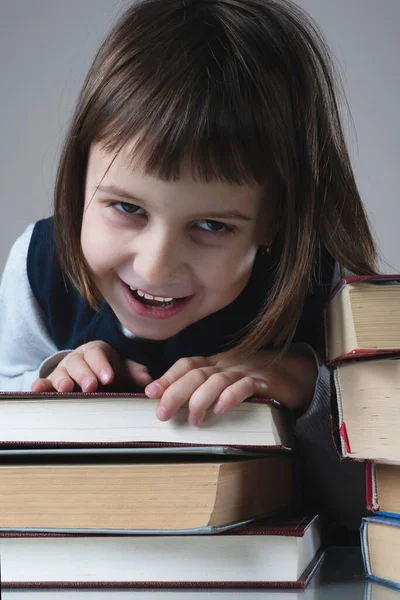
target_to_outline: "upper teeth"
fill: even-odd
[[[170,302],[174,299],[172,298],[166,298],[154,296],[151,295],[143,292],[130,286],[129,286],[131,290],[132,291],[136,292],[139,296],[145,298],[145,299],[154,300],[161,302]]]

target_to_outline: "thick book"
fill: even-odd
[[[92,530],[111,533],[210,532],[267,515],[289,510],[294,502],[292,457],[276,455],[267,457],[226,459],[204,458],[199,460],[190,456],[160,457],[142,457],[133,461],[130,456],[120,457],[117,462],[114,457],[75,457],[47,457],[27,463],[25,459],[7,457],[0,466],[0,529],[85,532]]]
[[[366,463],[366,494],[367,508],[377,514],[389,516],[400,517],[400,465]]]
[[[222,416],[208,410],[204,421],[199,427],[189,426],[187,407],[182,407],[173,418],[166,422],[159,421],[154,414],[158,401],[140,394],[86,393],[11,393],[1,392],[0,397],[0,449],[35,448],[92,448],[96,447],[133,448],[199,447],[242,448],[266,451],[290,449],[292,442],[288,411],[274,399],[254,398],[240,404]]]
[[[376,275],[374,276],[357,276],[342,278],[336,287],[327,305],[325,316],[326,329],[327,357],[329,362],[381,353],[390,353],[400,351],[400,275]]]
[[[381,516],[363,518],[361,526],[361,545],[363,556],[366,575],[370,578],[381,583],[387,584],[400,589],[400,554],[399,550],[400,542],[400,519]]]
[[[333,372],[333,378],[338,414],[338,426],[342,456],[347,458],[371,460],[377,462],[400,463],[400,355],[395,355],[389,358],[384,357],[343,362],[337,365]]]
[[[0,534],[0,548],[3,590],[10,587],[121,587],[169,588],[180,587],[196,588],[285,587],[302,588],[306,585],[320,560],[320,526],[318,517],[302,517],[281,521],[263,521],[215,535],[169,536],[151,536],[129,535],[122,536],[39,534]]]

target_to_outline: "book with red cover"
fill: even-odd
[[[30,533],[0,533],[0,550],[2,565],[2,589],[15,588],[71,587],[100,588],[304,588],[321,560],[320,545],[320,526],[318,517],[299,517],[285,520],[267,520],[213,535],[173,535],[169,536],[111,535],[38,534]]]
[[[326,355],[329,363],[333,364],[345,360],[400,352],[400,284],[400,274],[381,274],[377,275],[347,276],[340,279],[334,289],[327,303],[325,314],[325,323]],[[397,289],[388,290],[394,296],[390,300],[390,306],[383,301],[381,312],[379,309],[376,300],[383,286],[387,294],[388,286],[394,285]],[[351,291],[359,292],[359,298],[356,303],[357,314],[353,314],[353,308],[350,298]],[[379,337],[384,325],[388,326],[386,333],[387,341],[380,348]],[[362,284],[372,284],[373,288],[369,287],[373,294],[363,296],[365,289]],[[358,333],[365,337],[365,333],[370,334],[369,339],[362,340],[358,339]],[[359,322],[363,312],[365,316],[364,321]],[[355,323],[360,330],[357,332]],[[366,331],[365,322],[369,330]],[[344,297],[348,292],[348,296]]]
[[[204,421],[200,427],[189,426],[187,407],[182,407],[168,422],[161,422],[154,416],[158,401],[137,393],[46,393],[18,392],[14,393],[0,392],[0,455],[11,453],[59,452],[76,450],[101,453],[105,451],[146,452],[190,451],[197,452],[233,453],[244,450],[269,452],[274,451],[290,451],[292,443],[288,411],[274,399],[252,398],[240,404],[221,417],[208,410]]]
[[[366,503],[369,510],[379,515],[400,518],[400,465],[384,464],[366,463]]]

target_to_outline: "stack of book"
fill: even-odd
[[[187,408],[182,408],[169,422],[159,422],[155,416],[156,401],[137,394],[17,394],[1,393],[0,401],[0,550],[3,587],[263,587],[304,587],[320,560],[320,537],[318,516],[296,517],[292,504],[296,495],[290,431],[286,410],[273,400],[250,399],[220,418],[209,411],[202,426],[195,428],[187,423]]]
[[[361,540],[366,574],[375,580],[400,587],[400,275],[379,275],[371,277],[351,277],[342,279],[335,291],[327,308],[327,327],[328,357],[333,366],[333,375],[341,450],[343,458],[366,461],[366,505],[376,515],[363,519],[361,527]]]

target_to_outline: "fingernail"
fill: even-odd
[[[145,393],[149,396],[152,396],[157,397],[161,392],[161,387],[157,384],[153,382],[154,383],[149,384],[145,389]]]
[[[156,415],[159,420],[164,421],[168,420],[168,414],[165,408],[161,406],[157,406],[156,411]]]
[[[59,384],[59,391],[68,391],[68,388],[70,388],[70,382],[71,380],[67,378],[63,379],[62,379]],[[65,388],[64,390],[60,388]]]
[[[214,414],[219,414],[223,413],[225,409],[224,404],[220,401],[218,401],[213,410]]]
[[[106,384],[109,380],[111,376],[111,373],[107,370],[103,370],[100,374],[100,381],[104,384]]]
[[[92,385],[95,380],[93,377],[86,377],[82,382],[82,390],[85,390]]]

